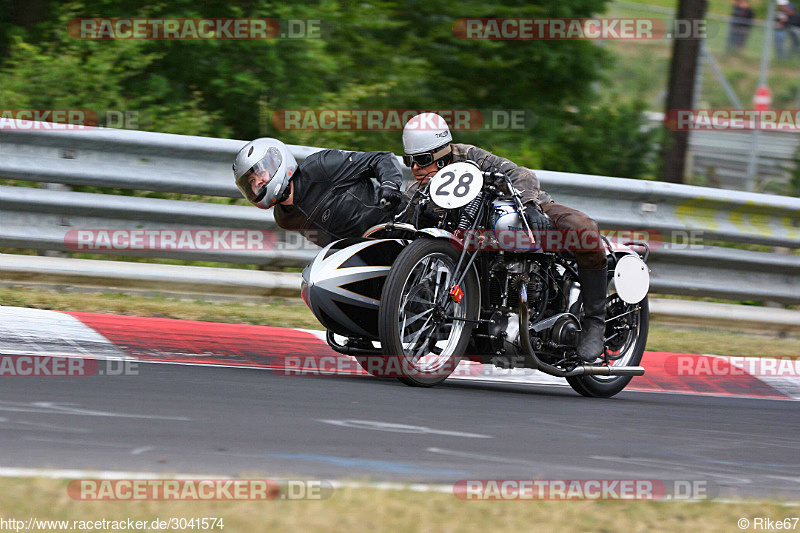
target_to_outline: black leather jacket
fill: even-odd
[[[378,204],[378,193],[373,178],[378,182],[391,181],[402,187],[402,171],[393,153],[387,151],[375,152],[350,152],[338,150],[322,150],[306,158],[298,167],[292,179],[294,186],[293,205],[287,206],[279,204],[274,207],[275,220],[281,228],[299,232],[307,239],[322,247],[336,240],[344,238],[359,237],[372,226],[389,220],[392,215],[381,210]]]

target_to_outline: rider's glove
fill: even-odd
[[[525,204],[525,217],[531,230],[536,231],[542,231],[552,228],[550,220],[543,212],[540,206],[534,202],[529,202]]]
[[[394,211],[400,203],[403,195],[400,190],[400,186],[396,183],[391,181],[383,181],[379,188],[379,199],[380,207],[385,211]]]

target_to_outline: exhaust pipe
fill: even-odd
[[[344,355],[357,356],[378,355],[382,355],[382,351],[379,349],[368,349],[345,345],[338,344],[335,340],[333,334],[330,330],[327,330],[326,336],[327,344],[335,351]]]
[[[532,349],[530,341],[530,334],[527,327],[520,327],[520,339],[527,367],[558,377],[569,377],[585,375],[620,376],[643,376],[646,370],[640,366],[592,366],[582,365],[567,371],[561,369],[540,360]],[[527,292],[525,283],[521,283],[519,291],[520,311],[520,324],[527,324],[529,319],[529,312],[527,304]]]
[[[590,366],[582,365],[568,372],[566,372],[564,377],[569,377],[583,375],[621,376],[639,376],[644,375],[645,369],[640,366]]]

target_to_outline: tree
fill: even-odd
[[[673,51],[670,69],[666,107],[666,113],[675,110],[692,108],[694,95],[695,77],[699,56],[701,39],[679,39],[675,38],[673,45]],[[676,183],[683,183],[689,131],[677,131],[667,130],[662,151],[662,161],[661,178],[665,181]],[[707,7],[707,0],[679,0],[677,20],[701,20],[705,15]]]

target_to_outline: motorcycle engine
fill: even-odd
[[[573,315],[569,315],[559,318],[550,329],[543,332],[548,336],[551,341],[561,345],[577,346],[580,334],[580,325],[577,320]]]
[[[493,353],[498,355],[517,356],[523,355],[519,342],[519,326],[520,322],[518,314],[509,312],[495,311],[492,315],[489,326],[489,334],[491,346]]]
[[[526,268],[524,264],[516,261],[506,262],[500,260],[490,268],[489,301],[492,310],[487,335],[492,353],[500,357],[500,362],[494,363],[502,367],[502,358],[515,358],[523,355],[520,340],[520,324],[518,286],[523,279],[527,280],[527,291],[530,317],[532,322],[541,321],[554,314],[558,313],[561,309],[548,307],[548,292],[542,279],[543,273],[539,265],[533,265],[533,270],[525,273]],[[579,340],[580,324],[574,315],[569,314],[558,318],[550,327],[538,332],[531,331],[531,339],[535,351],[548,359],[547,354],[551,353],[553,357],[560,358],[565,346],[576,346]]]

